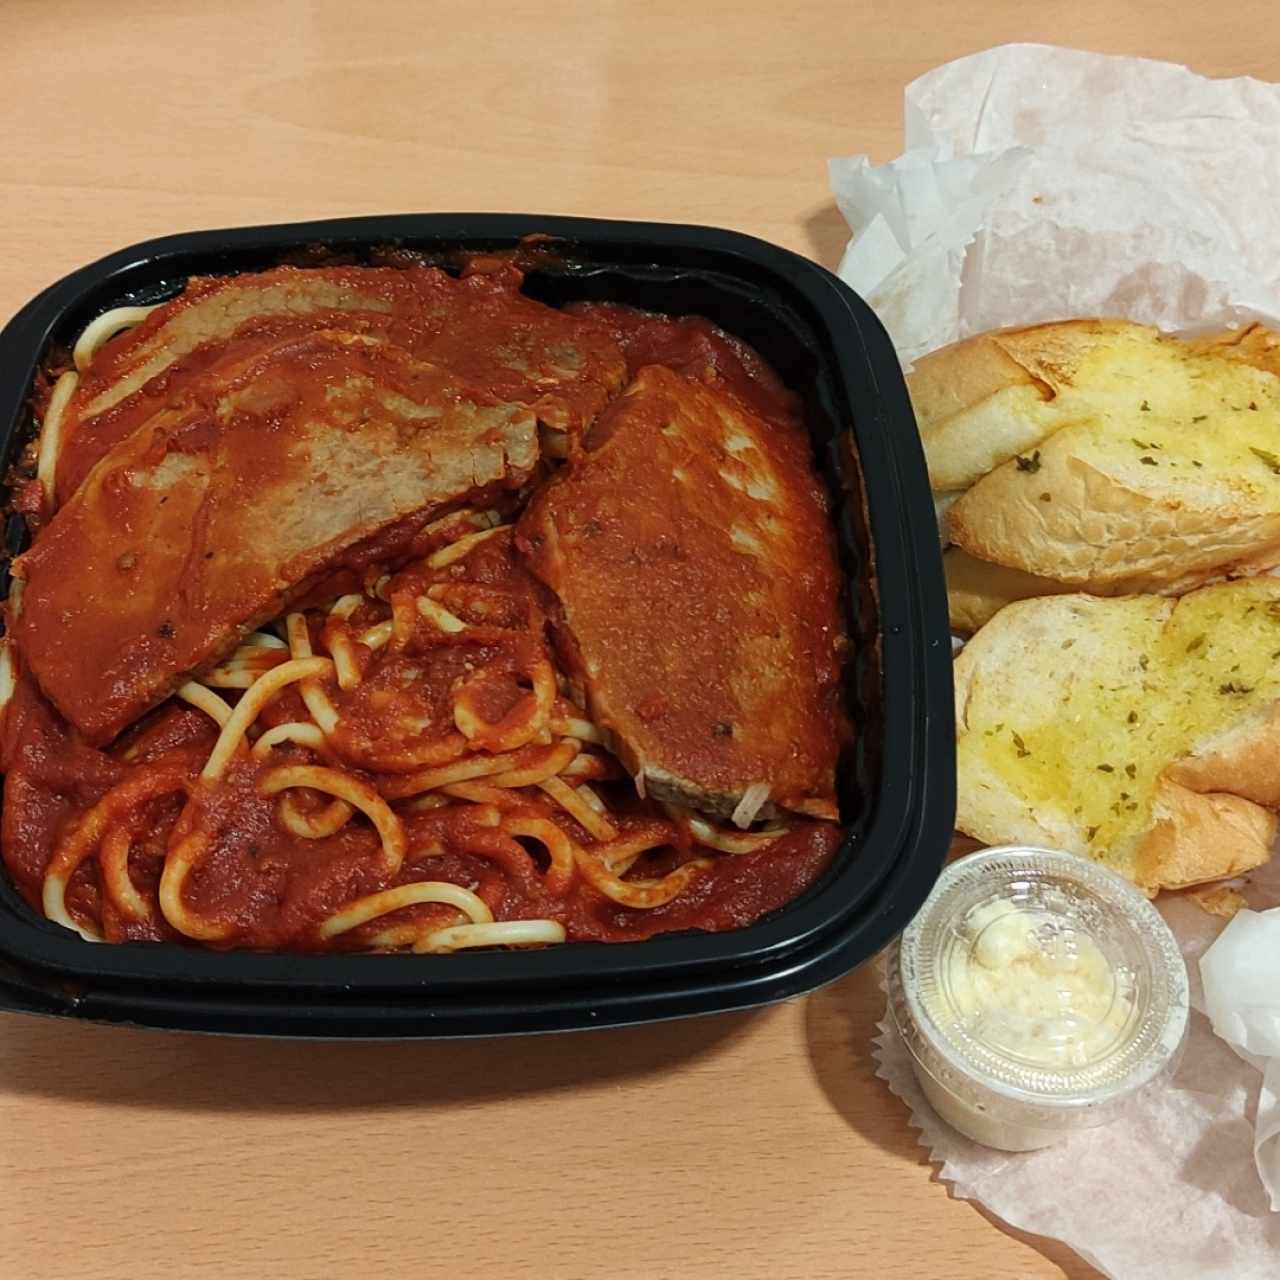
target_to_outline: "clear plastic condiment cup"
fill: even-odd
[[[1031,1150],[1052,1144],[1074,1131],[1106,1123],[1122,1112],[1137,1092],[1168,1077],[1180,1058],[1188,1023],[1188,976],[1177,943],[1154,906],[1119,875],[1083,858],[1043,848],[997,847],[957,860],[945,869],[924,906],[890,950],[887,969],[891,1016],[911,1055],[920,1086],[940,1117],[977,1142],[1007,1151]]]

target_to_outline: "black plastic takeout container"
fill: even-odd
[[[188,276],[262,269],[318,251],[363,261],[391,249],[413,250],[451,266],[469,252],[511,248],[531,233],[553,237],[526,280],[526,292],[552,304],[609,299],[663,312],[702,314],[753,345],[803,398],[816,456],[834,496],[851,638],[847,696],[857,738],[840,770],[846,837],[829,873],[804,896],[749,928],[718,934],[686,933],[626,944],[570,944],[529,952],[466,952],[444,956],[273,954],[211,951],[168,944],[90,944],[32,911],[0,872],[0,1007],[93,1020],[225,1033],[341,1038],[482,1036],[616,1025],[750,1007],[813,990],[872,956],[904,927],[933,886],[949,841],[954,811],[953,715],[948,627],[939,547],[925,467],[898,362],[881,326],[865,303],[820,266],[760,240],[714,228],[509,214],[429,214],[375,217],[181,234],[129,247],[71,274],[33,299],[0,334],[0,454],[6,470],[30,435],[32,377],[53,347],[70,345],[92,317],[116,305],[157,301],[179,292]],[[11,516],[6,532],[10,553],[23,546],[23,522]]]

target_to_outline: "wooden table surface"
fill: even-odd
[[[883,1001],[870,966],[810,998],[763,1012],[610,1033],[456,1045],[314,1045],[232,1041],[67,1025],[14,1016],[0,1024],[0,1273],[19,1279],[392,1276],[628,1277],[1078,1277],[1095,1275],[1062,1246],[1006,1231],[935,1181],[899,1104],[874,1077],[870,1043]],[[883,4],[683,0],[476,3],[221,0],[216,7],[163,0],[6,0],[0,7],[0,322],[45,284],[85,261],[140,238],[192,228],[384,211],[517,210],[696,221],[744,229],[834,264],[847,233],[827,193],[826,158],[863,151],[885,160],[900,150],[902,86],[933,65],[992,44],[1030,38],[1186,61],[1205,73],[1280,78],[1269,0],[1235,0],[1230,20],[1196,0],[1166,0],[1154,22],[1147,0],[904,0]]]

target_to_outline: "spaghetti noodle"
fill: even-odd
[[[665,815],[637,800],[584,710],[567,699],[547,645],[536,585],[519,571],[507,525],[459,537],[468,544],[464,554],[436,556],[331,607],[286,615],[279,630],[255,635],[230,658],[177,692],[208,721],[203,756],[182,767],[151,759],[64,832],[54,850],[41,888],[46,915],[90,938],[171,935],[211,945],[262,942],[262,925],[245,924],[239,899],[218,903],[199,882],[227,874],[214,866],[240,855],[244,832],[269,826],[276,845],[286,836],[328,857],[339,840],[359,849],[358,893],[330,895],[322,912],[286,940],[290,945],[437,952],[484,946],[542,946],[571,937],[565,925],[603,902],[635,914],[671,906],[721,859],[761,853],[789,838],[787,826],[737,833],[673,806]],[[162,864],[151,893],[129,873],[142,834],[165,839]],[[101,905],[96,918],[67,906],[67,884],[95,866]],[[416,607],[444,585],[460,625],[441,629],[431,611]],[[147,804],[166,793],[184,800],[167,830],[148,824]],[[413,599],[412,625],[395,644],[387,638],[393,600]],[[435,877],[438,864],[456,873],[460,854],[473,871],[470,885]],[[224,678],[230,668],[253,675],[241,688]],[[334,655],[346,649],[347,680]],[[614,794],[603,799],[587,779]]]
[[[5,717],[7,785],[3,832],[6,860],[48,918],[92,941],[185,940],[206,945],[447,953],[477,947],[541,947],[574,939],[635,940],[669,929],[735,927],[786,901],[812,882],[833,855],[839,832],[832,824],[801,817],[760,823],[769,788],[751,787],[727,826],[685,808],[644,799],[644,778],[627,776],[561,668],[549,639],[550,594],[522,565],[508,517],[480,503],[439,517],[420,532],[416,557],[404,568],[373,564],[356,584],[263,624],[104,751],[85,747],[46,704],[11,646],[0,647],[0,706]],[[143,307],[109,311],[85,329],[45,408],[36,476],[52,509],[64,413],[102,346],[152,313]]]

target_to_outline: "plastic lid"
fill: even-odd
[[[893,985],[899,1026],[916,1056],[1012,1099],[1066,1107],[1098,1105],[1139,1088],[1168,1066],[1179,1050],[1186,1030],[1188,999],[1186,968],[1174,937],[1153,905],[1117,874],[1077,856],[1040,848],[991,848],[946,867],[927,902],[902,935]]]

